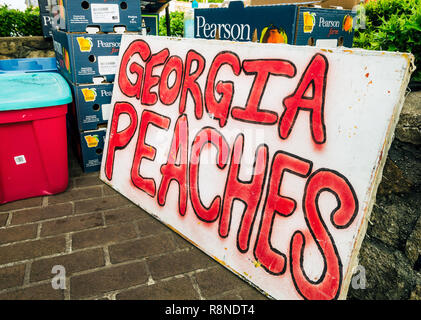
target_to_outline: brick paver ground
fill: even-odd
[[[266,297],[152,217],[100,181],[97,173],[84,174],[70,152],[69,168],[70,176],[68,189],[61,194],[27,199],[0,205],[0,299],[180,299],[266,299]],[[52,289],[52,267],[60,264],[66,268],[66,289]]]

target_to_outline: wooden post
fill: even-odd
[[[170,21],[170,19],[169,6],[166,6],[165,11],[166,22],[167,36],[171,36]]]

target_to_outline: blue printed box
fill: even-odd
[[[289,43],[293,43],[294,37],[296,18],[298,8],[292,5],[278,6],[268,6],[244,7],[243,1],[231,1],[228,8],[195,9],[194,14],[195,18],[194,23],[195,32],[194,34],[195,38],[215,39],[218,35],[220,40],[231,40],[244,42],[249,41],[270,42],[275,35],[280,40],[276,42]],[[269,28],[276,28],[280,31],[275,34],[269,30]]]
[[[340,45],[351,47],[353,40],[353,19],[355,15],[351,10],[324,9],[291,5],[244,6],[242,1],[231,1],[228,8],[195,9],[194,16],[195,38],[230,40],[245,42],[249,41],[265,43],[283,43],[301,45],[310,45],[335,46]]]
[[[353,28],[353,20],[355,15],[356,14],[349,10],[344,10],[328,9],[305,7],[300,7],[298,13],[298,18],[295,45],[321,45],[332,46],[331,43],[335,44],[339,46],[352,47],[354,31]]]
[[[99,126],[108,123],[113,88],[113,84],[80,85],[69,84],[72,90],[74,99],[73,100],[71,113],[78,126],[79,131],[94,130],[98,129]]]
[[[85,173],[86,172],[92,172],[99,171],[103,154],[104,144],[105,142],[106,128],[101,128],[97,130],[92,130],[80,132],[74,125],[71,121],[68,121],[68,135],[70,142]]]
[[[51,38],[52,36],[52,26],[50,12],[50,6],[48,2],[48,0],[38,0],[40,13],[40,17],[42,26],[42,31],[45,39],[46,38]]]
[[[53,17],[53,25],[58,27],[60,30],[68,32],[86,32],[88,27],[97,27],[102,32],[115,32],[115,27],[125,27],[125,31],[140,31],[141,25],[141,8],[139,0],[54,0],[51,9]]]
[[[158,25],[159,23],[159,14],[142,14],[142,34],[145,35],[155,35],[155,36],[159,35],[159,29]]]
[[[40,12],[40,17],[42,25],[42,30],[44,38],[51,38],[52,36],[52,27],[50,14],[47,12]]]
[[[105,143],[106,127],[101,129],[96,130],[81,132],[80,137],[81,159],[84,171],[87,172],[99,171],[103,154],[104,144]]]
[[[49,0],[38,0],[39,11],[42,13],[50,13],[50,5]]]
[[[122,34],[76,34],[53,30],[53,41],[57,62],[57,69],[66,79],[74,84],[81,84],[94,83],[96,78],[101,82],[113,82],[114,80],[118,61],[118,57]]]

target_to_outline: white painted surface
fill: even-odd
[[[176,55],[184,59],[191,48],[206,57],[206,66],[198,81],[204,92],[209,68],[215,56],[222,51],[230,51],[236,54],[242,62],[247,59],[280,59],[289,61],[296,67],[296,74],[291,78],[283,76],[270,76],[260,103],[260,109],[270,110],[278,114],[278,123],[273,125],[252,124],[234,119],[230,113],[225,126],[221,127],[216,119],[205,110],[202,119],[196,119],[193,111],[195,106],[190,95],[187,101],[186,112],[189,128],[188,139],[190,159],[193,139],[202,128],[209,126],[218,130],[225,138],[230,148],[229,159],[235,139],[239,134],[244,134],[244,151],[241,160],[240,179],[247,180],[251,178],[256,149],[260,144],[265,143],[269,150],[267,167],[269,172],[275,153],[281,151],[312,162],[311,173],[304,177],[288,172],[284,174],[280,191],[280,195],[296,200],[296,210],[288,217],[276,215],[271,228],[271,247],[286,255],[286,266],[283,274],[275,275],[265,270],[253,253],[268,189],[269,173],[266,177],[261,200],[252,231],[248,251],[242,254],[237,247],[237,235],[244,207],[239,201],[235,201],[229,234],[225,239],[218,235],[219,218],[212,223],[201,221],[194,212],[189,194],[185,216],[180,215],[178,208],[179,191],[176,183],[171,182],[165,206],[158,205],[156,195],[152,197],[133,185],[131,174],[132,164],[138,139],[141,115],[145,109],[169,118],[170,124],[167,131],[149,124],[144,142],[157,150],[154,161],[143,159],[140,166],[140,176],[154,179],[157,191],[163,178],[160,169],[167,160],[179,112],[180,94],[173,105],[166,106],[159,102],[151,106],[142,105],[136,97],[129,98],[122,93],[118,84],[119,70],[116,76],[100,178],[148,212],[194,243],[198,247],[271,297],[278,299],[301,299],[307,296],[294,285],[290,263],[291,239],[296,231],[301,231],[305,236],[306,242],[302,262],[305,274],[312,281],[319,281],[325,267],[324,259],[314,240],[303,211],[304,191],[310,175],[322,168],[332,170],[345,177],[352,187],[358,202],[358,212],[350,225],[345,228],[336,228],[331,221],[332,211],[339,205],[333,192],[321,192],[318,203],[323,223],[334,242],[342,266],[340,270],[342,281],[335,297],[344,297],[350,280],[349,273],[365,232],[364,224],[368,218],[382,168],[402,103],[402,98],[409,78],[410,56],[405,54],[343,49],[323,49],[314,47],[211,41],[195,39],[173,39],[124,35],[121,46],[119,61],[131,42],[138,40],[146,41],[153,55],[168,47],[171,56]],[[321,54],[328,62],[324,101],[325,143],[317,144],[312,137],[309,112],[300,111],[287,139],[280,139],[278,132],[279,118],[284,110],[283,102],[286,97],[292,95],[311,60],[317,54]],[[129,102],[136,111],[139,121],[133,137],[127,145],[115,152],[112,179],[107,178],[104,171],[115,102]],[[199,178],[200,197],[204,205],[208,206],[216,195],[223,196],[228,173],[229,161],[224,169],[218,169],[215,164],[217,153],[215,147],[204,149],[200,157]],[[228,65],[222,65],[215,81],[232,81],[235,89],[231,106],[245,106],[254,79],[254,75],[246,75],[243,69],[237,77]],[[130,126],[130,117],[123,113],[118,120],[117,133]],[[139,55],[132,55],[128,68],[134,63],[145,66]],[[163,68],[162,64],[154,68],[152,74],[160,76]],[[137,75],[128,72],[127,76],[132,83],[136,83]],[[150,90],[158,93],[159,84]]]

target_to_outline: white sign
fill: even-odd
[[[383,167],[404,97],[404,92],[409,79],[412,56],[406,54],[353,50],[343,48],[327,49],[312,47],[247,43],[123,35],[100,176],[102,180],[190,241],[209,255],[272,298],[281,299],[328,299],[345,298]]]

